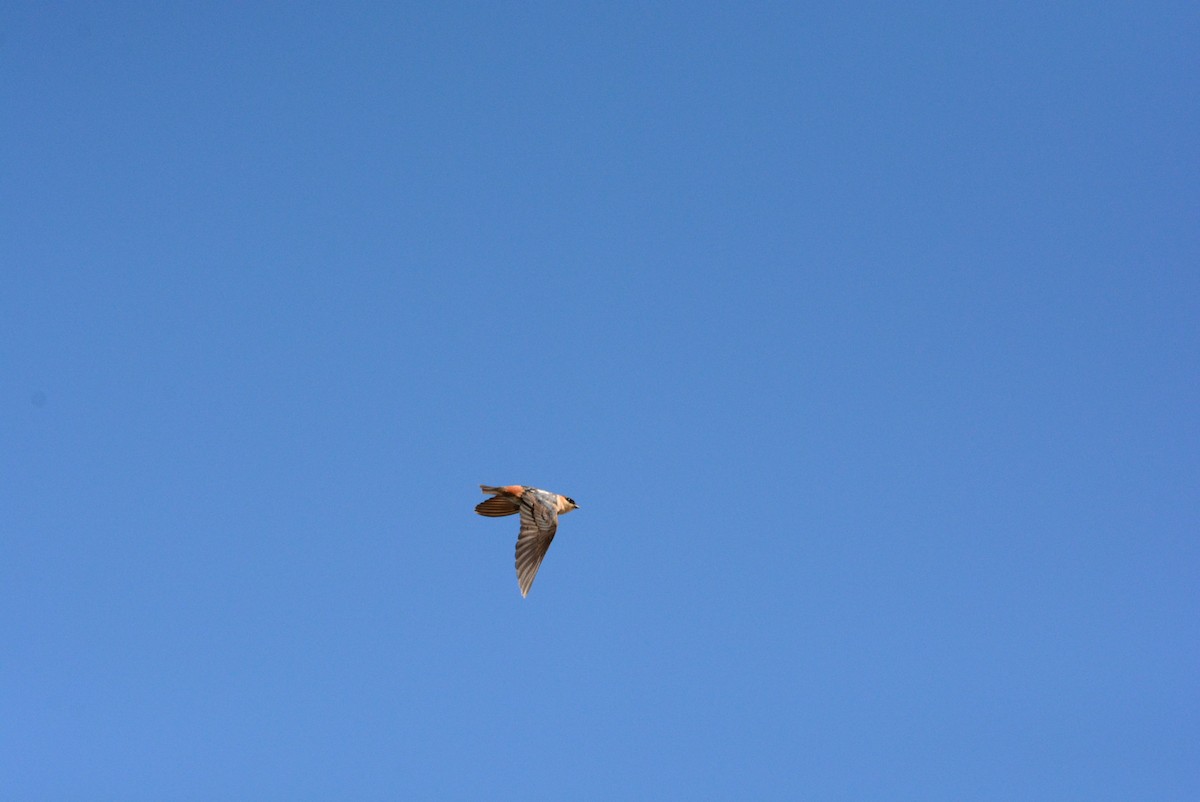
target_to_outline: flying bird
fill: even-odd
[[[558,516],[579,508],[576,502],[571,498],[533,487],[517,485],[498,487],[479,485],[484,494],[495,494],[475,507],[476,514],[491,517],[500,517],[519,513],[521,522],[516,548],[516,571],[520,590],[523,597],[527,595],[557,529]]]

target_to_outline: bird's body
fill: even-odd
[[[520,513],[521,525],[516,548],[516,570],[522,597],[526,596],[557,529],[558,516],[579,508],[572,498],[529,486],[515,485],[497,487],[481,485],[483,493],[494,495],[476,506],[475,511],[482,516],[499,517]]]

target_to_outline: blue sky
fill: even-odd
[[[1200,272],[1200,17],[1193,3],[1016,3],[990,9],[962,4],[236,4],[8,3],[0,17],[0,782],[11,799],[1194,799],[1200,796],[1200,546]],[[525,601],[513,573],[516,521],[474,516],[478,483],[538,485],[577,498]]]

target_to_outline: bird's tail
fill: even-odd
[[[475,511],[481,515],[491,517],[500,517],[514,514],[519,511],[519,504],[511,493],[508,488],[496,487],[481,485],[481,489],[484,493],[496,494],[475,506]]]

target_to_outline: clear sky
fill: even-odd
[[[1196,800],[1200,793],[1200,19],[1195,3],[11,3],[0,10],[0,797],[25,800],[406,799]],[[475,516],[479,483],[536,485],[576,498],[527,600],[520,597],[512,562],[518,521]]]

